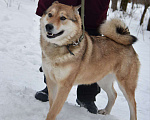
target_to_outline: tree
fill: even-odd
[[[117,10],[117,4],[118,0],[112,0],[112,4],[111,9],[112,7],[113,11]]]
[[[147,30],[150,31],[150,19],[149,17],[148,27],[147,25]]]
[[[145,6],[144,9],[142,16],[141,15],[140,25],[142,25],[145,15],[147,10],[150,5],[149,2],[145,1],[144,6]]]
[[[120,5],[120,9],[123,11],[126,11],[129,0],[122,0]]]
[[[136,0],[132,0],[132,8],[133,10],[134,6]]]

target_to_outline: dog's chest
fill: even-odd
[[[46,67],[46,69],[48,73],[51,80],[56,81],[61,81],[65,79],[70,75],[72,68],[70,65],[62,66],[58,66],[51,64],[47,64]]]

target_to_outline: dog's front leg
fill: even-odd
[[[50,79],[45,78],[47,79],[47,84],[48,92],[49,100],[50,108],[51,108],[54,100],[56,96],[57,90],[57,84]]]
[[[58,88],[55,100],[53,102],[52,107],[51,107],[47,116],[46,120],[55,120],[57,115],[61,110],[64,104],[71,89],[73,85],[73,84],[60,83],[57,87]]]

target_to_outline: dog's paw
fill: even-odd
[[[98,114],[100,114],[105,115],[109,113],[104,109],[100,109],[102,110],[98,110]]]

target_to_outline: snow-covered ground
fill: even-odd
[[[40,73],[38,70],[41,65],[41,52],[39,42],[39,17],[35,15],[35,11],[37,6],[37,0],[0,0],[0,52],[0,120],[45,120],[49,107],[49,102],[43,103],[38,101],[34,98],[35,92],[42,89],[46,86],[43,82],[43,73]],[[136,92],[137,110],[138,120],[150,120],[150,55],[150,32],[146,31],[147,24],[150,13],[147,12],[145,17],[143,26],[141,28],[139,25],[139,21],[144,7],[140,5],[132,11],[129,4],[128,13],[123,15],[121,12],[114,12],[113,14],[111,10],[108,11],[108,18],[115,16],[122,18],[126,23],[129,27],[131,34],[132,34],[138,37],[138,42],[133,45],[139,56],[141,63],[141,70],[140,70],[138,86]],[[76,105],[76,86],[72,88],[72,89],[64,106],[58,117],[58,120],[129,120],[129,109],[126,101],[119,89],[116,83],[115,87],[118,93],[117,99],[110,115],[102,116],[104,115],[94,115],[88,112],[83,108]],[[96,103],[99,109],[104,108],[107,102],[107,98],[106,94],[102,89],[101,94],[97,95],[97,99]]]

